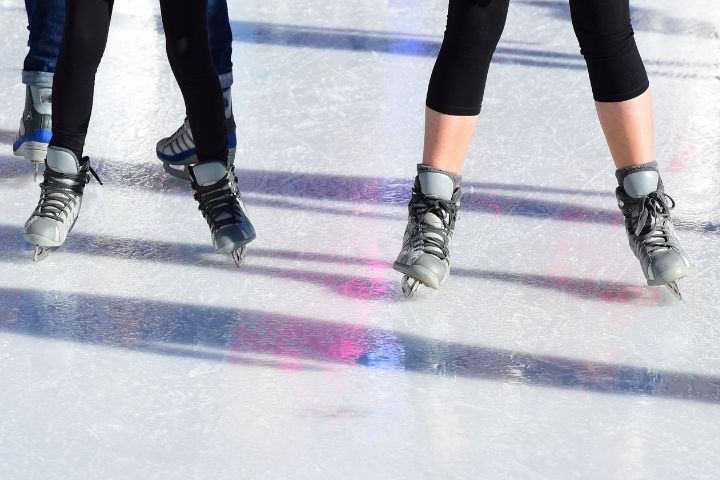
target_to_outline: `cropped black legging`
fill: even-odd
[[[171,67],[182,93],[199,160],[222,159],[227,157],[227,141],[223,99],[219,80],[212,62],[208,43],[207,20],[207,0],[160,0],[162,19],[166,37],[166,48]],[[92,109],[96,72],[106,46],[114,0],[66,0],[66,13],[64,34],[53,83],[53,110],[52,114],[53,134],[51,145],[70,149],[81,158]],[[138,124],[149,120],[137,118]],[[126,95],[134,95],[134,91],[127,91]],[[112,134],[122,137],[121,131]]]
[[[481,109],[489,66],[504,27],[510,0],[450,0],[447,26],[442,46],[433,71],[428,89],[427,106],[436,111],[450,115],[478,115]],[[594,98],[599,102],[619,102],[634,98],[646,91],[649,86],[647,75],[636,45],[629,12],[629,0],[569,0],[573,26],[587,65]]]

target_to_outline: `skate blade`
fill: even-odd
[[[682,301],[683,299],[682,295],[678,287],[677,282],[673,281],[665,285],[670,291],[677,299]]]
[[[404,275],[401,281],[401,288],[403,293],[407,299],[412,299],[415,295],[419,288],[422,283],[418,280],[407,275]]]
[[[231,254],[236,266],[239,268],[244,264],[247,253],[247,246],[244,246],[235,250]]]
[[[59,247],[48,247],[36,246],[33,258],[34,262],[39,262],[46,258],[55,251]]]
[[[191,180],[190,176],[185,165],[177,165],[178,168],[163,161],[163,170],[171,176],[175,178],[188,181]]]

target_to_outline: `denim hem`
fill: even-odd
[[[24,85],[33,86],[46,87],[51,88],[53,83],[53,72],[30,71],[22,70],[22,82]]]
[[[221,88],[224,90],[231,87],[233,83],[233,74],[231,70],[230,72],[219,74],[219,79],[221,84]]]

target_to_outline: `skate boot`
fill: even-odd
[[[616,193],[618,204],[625,218],[625,227],[631,249],[640,262],[649,286],[667,286],[677,298],[682,299],[676,281],[684,277],[694,269],[694,264],[686,252],[681,247],[669,212],[676,206],[674,200],[665,193],[662,182],[657,171],[645,170],[629,174],[623,181],[621,186],[617,188]]]
[[[392,267],[404,275],[401,281],[402,290],[407,298],[412,298],[421,284],[437,290],[447,280],[450,268],[449,257],[449,244],[452,237],[461,197],[461,189],[454,187],[453,179],[444,173],[433,171],[421,171],[416,178],[408,208],[409,218],[403,241],[402,249]]]
[[[97,175],[90,166],[88,156],[78,161],[74,153],[66,149],[52,146],[47,149],[46,167],[44,173],[44,181],[40,184],[41,192],[40,199],[36,208],[24,226],[24,238],[30,243],[36,246],[34,260],[39,261],[45,258],[63,244],[68,234],[74,226],[80,211],[85,185],[89,182],[91,173],[102,185]]]
[[[204,162],[189,166],[187,170],[190,177],[195,200],[199,203],[199,207],[210,228],[214,247],[220,252],[231,254],[238,268],[243,264],[247,249],[247,245],[256,237],[255,231],[246,214],[239,190],[233,166],[219,160]]]
[[[198,163],[193,136],[187,117],[183,123],[173,135],[159,141],[156,148],[157,157],[163,162],[163,167],[166,172],[175,177],[186,180],[190,179],[186,166]],[[232,106],[230,88],[223,90],[223,95],[225,103],[225,111],[227,130],[228,152],[228,160],[230,164],[234,164],[237,143],[236,132],[236,125],[232,111]]]
[[[25,106],[18,133],[13,142],[13,153],[17,156],[21,156],[34,163],[34,181],[37,177],[38,166],[45,158],[48,145],[52,135],[51,128],[52,88],[33,86],[26,86]]]

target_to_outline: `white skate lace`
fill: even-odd
[[[103,185],[97,174],[89,165],[86,170],[83,166],[78,174],[65,174],[54,171],[50,168],[46,168],[44,175],[44,180],[41,185],[41,197],[36,210],[35,216],[48,218],[63,222],[63,218],[79,196],[83,194],[84,188],[91,178],[88,172],[102,185]]]

